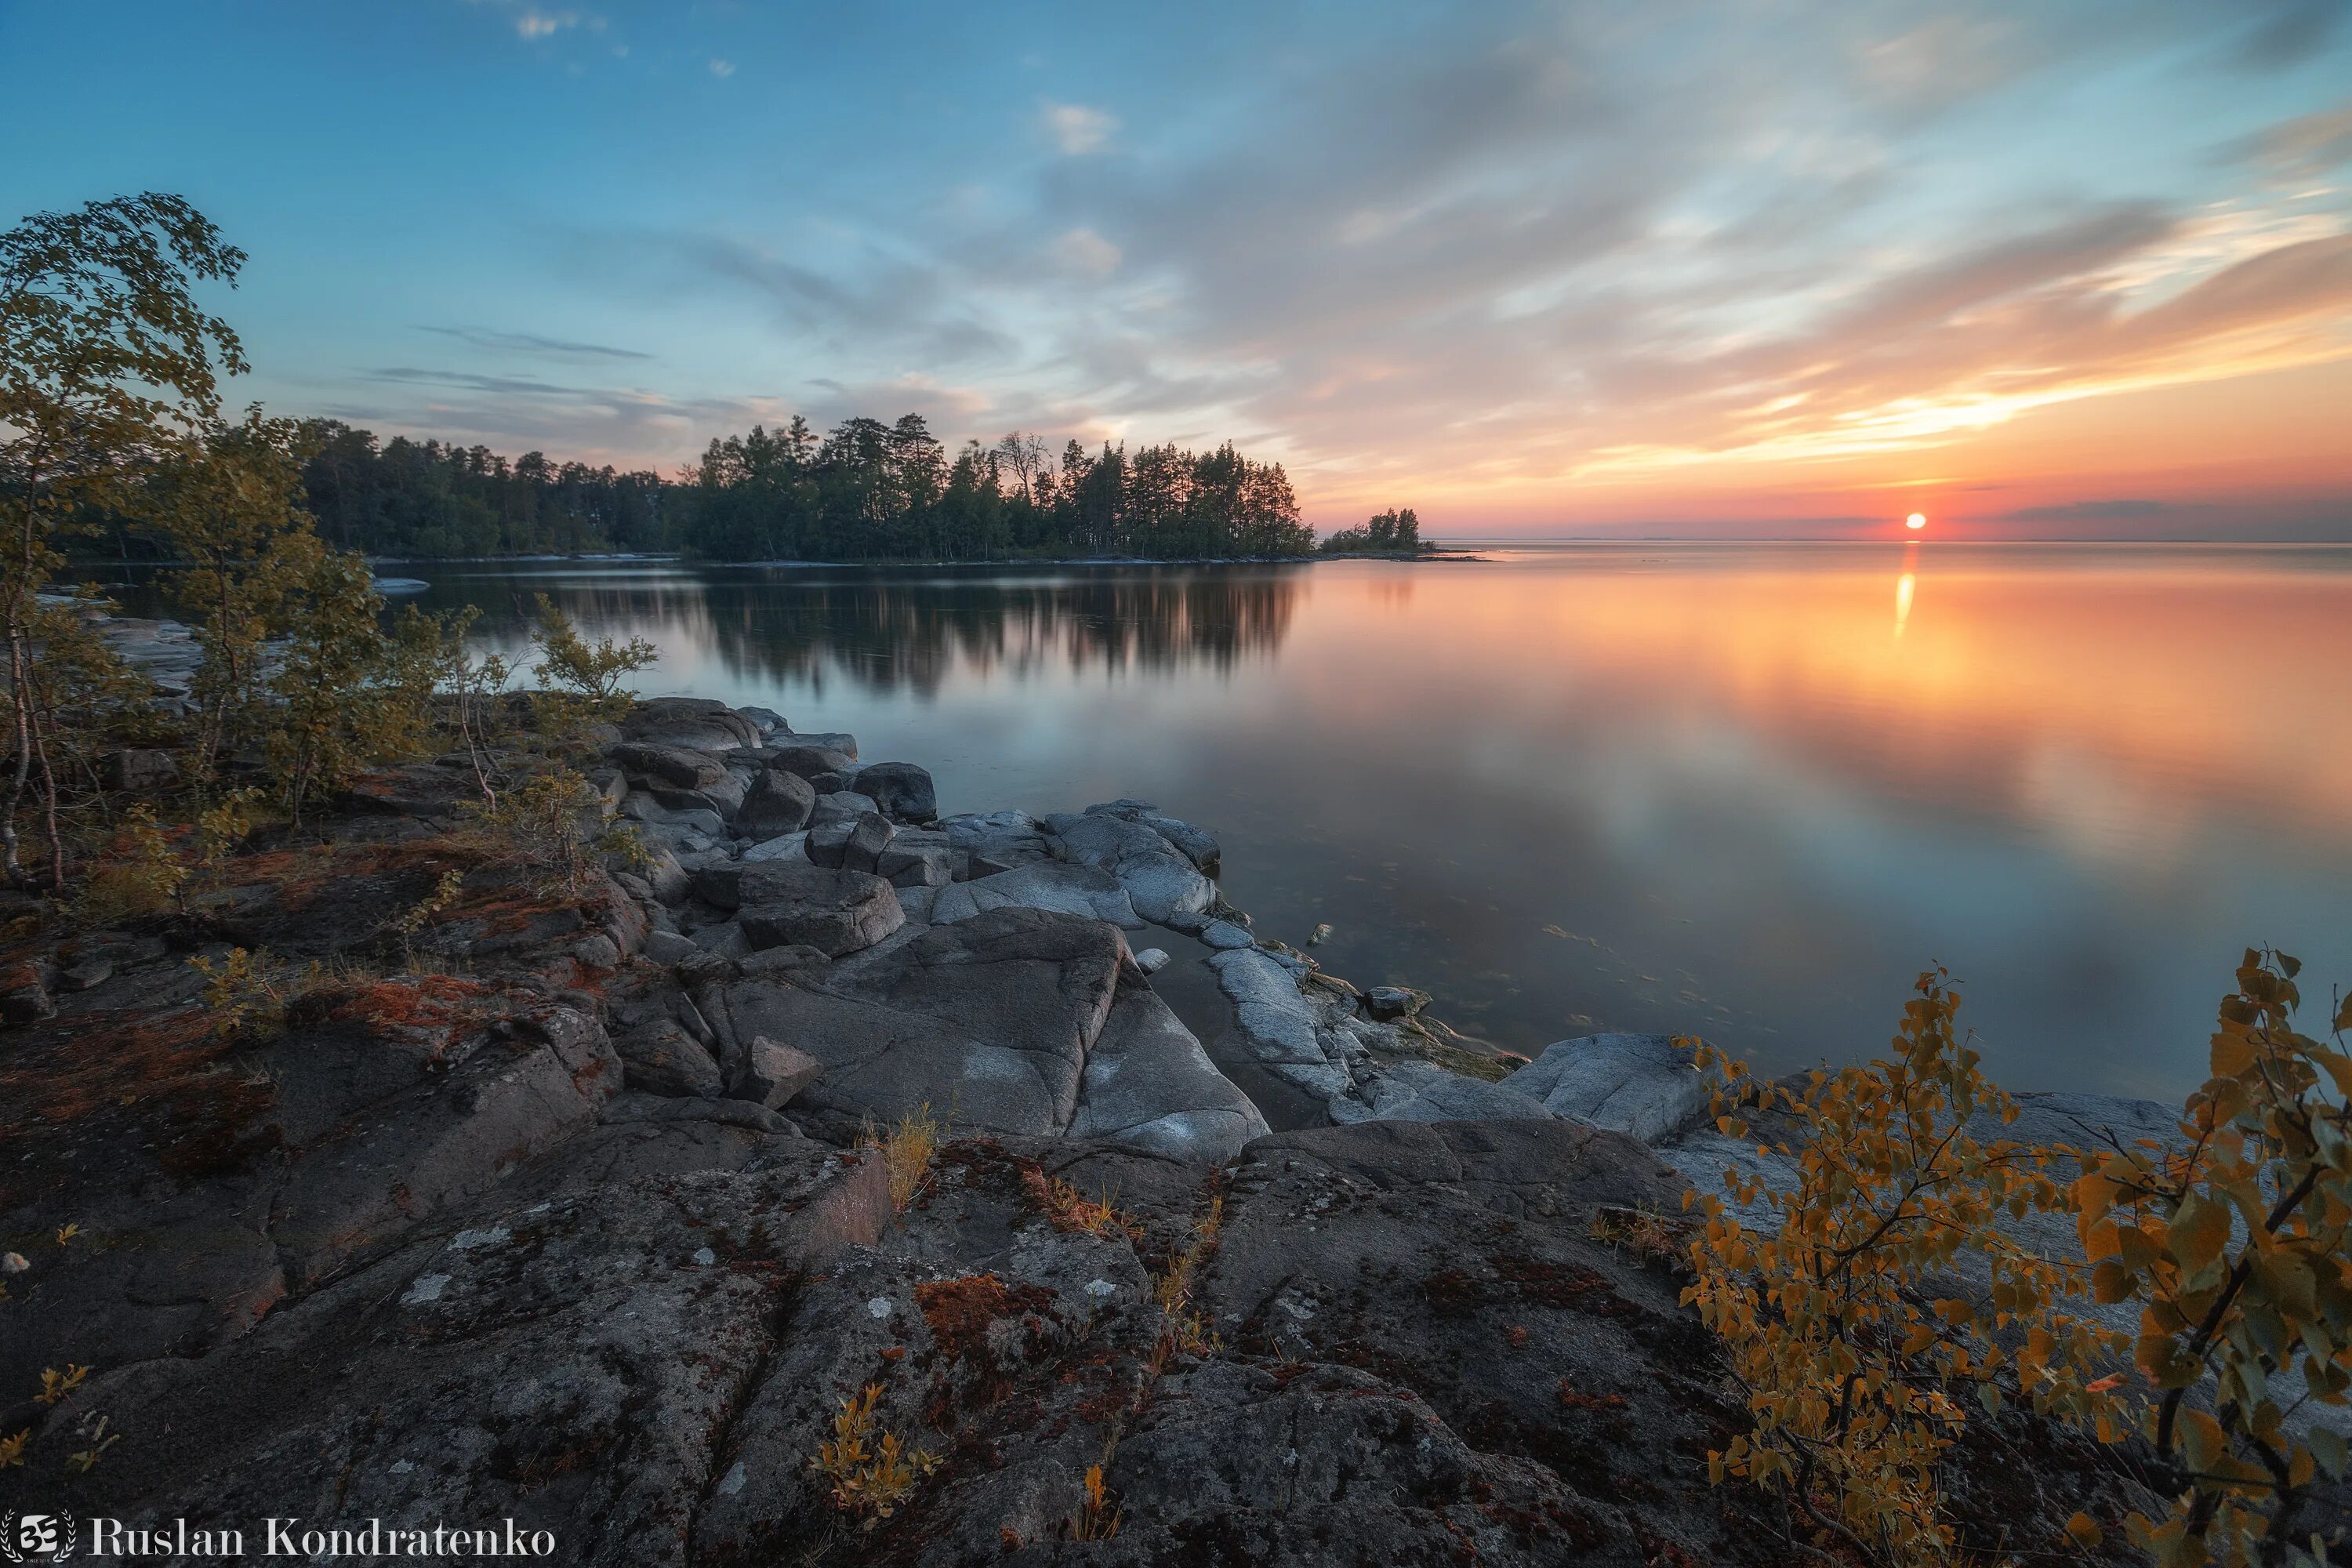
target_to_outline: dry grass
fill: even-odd
[[[1083,1482],[1084,1494],[1076,1510],[1067,1522],[1068,1539],[1082,1542],[1107,1541],[1116,1536],[1123,1521],[1123,1508],[1109,1494],[1104,1483],[1103,1466],[1098,1464],[1089,1467]]]
[[[883,1157],[893,1213],[903,1213],[928,1184],[930,1168],[947,1129],[933,1114],[927,1101],[917,1111],[902,1117],[885,1134],[867,1122],[861,1134],[859,1147],[877,1149]]]
[[[1032,1203],[1057,1230],[1107,1237],[1117,1235],[1132,1239],[1141,1236],[1141,1226],[1116,1207],[1108,1188],[1097,1198],[1088,1199],[1065,1180],[1046,1177],[1034,1165],[1024,1165],[1022,1175]]]

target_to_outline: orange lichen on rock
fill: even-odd
[[[976,1352],[985,1352],[988,1330],[999,1321],[1043,1310],[1052,1300],[1051,1292],[1034,1286],[1012,1287],[992,1273],[917,1283],[913,1294],[939,1348],[951,1360],[964,1359]]]

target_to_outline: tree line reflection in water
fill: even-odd
[[[1295,568],[1111,568],[1035,579],[877,573],[846,578],[833,571],[814,579],[786,571],[753,570],[495,578],[475,575],[442,580],[418,600],[427,609],[472,603],[485,608],[484,635],[496,645],[520,647],[533,594],[544,591],[586,631],[614,637],[642,636],[664,649],[718,663],[730,677],[748,681],[804,680],[817,689],[835,672],[873,691],[933,695],[958,670],[1022,681],[1058,670],[1110,674],[1200,668],[1223,672],[1276,652],[1290,629],[1303,584]]]

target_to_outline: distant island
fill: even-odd
[[[672,552],[709,562],[1305,559],[1318,554],[1426,554],[1412,510],[1388,510],[1318,544],[1281,465],[1250,459],[1227,442],[1207,451],[1107,444],[1091,454],[1073,438],[1055,455],[1041,437],[1015,431],[990,446],[971,440],[951,455],[918,413],[893,421],[852,417],[822,437],[799,416],[784,426],[716,439],[676,477],[554,460],[534,450],[513,459],[480,446],[390,438],[330,418],[299,421],[294,437],[309,511],[327,543],[380,558],[466,558]],[[163,536],[129,516],[110,520],[101,550],[123,562],[162,558]]]

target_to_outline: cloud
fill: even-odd
[[[1014,426],[1140,439],[1233,437],[1285,459],[1311,498],[1423,485],[1452,494],[1558,494],[1668,476],[1927,455],[2047,405],[2352,355],[2352,197],[2310,185],[2352,135],[2351,109],[2277,91],[2279,124],[2229,143],[2209,123],[2242,129],[2249,63],[2277,72],[2335,45],[2322,11],[2293,3],[2151,0],[2128,14],[1993,0],[1947,17],[1873,0],[1792,15],[1766,0],[1565,8],[1499,3],[1433,22],[1393,15],[1339,35],[1271,7],[1231,30],[1245,58],[1169,62],[1166,87],[1192,107],[1177,125],[1125,127],[1103,108],[1049,100],[1002,146],[978,140],[942,163],[857,161],[775,204],[743,203],[710,227],[559,234],[549,247],[570,281],[680,312],[688,342],[720,321],[747,364],[788,366],[813,415],[887,411],[898,397],[961,434]],[[2183,108],[2161,135],[2132,118],[2157,93]],[[1061,157],[1024,156],[1040,132]]]
[[[535,40],[551,37],[561,30],[576,26],[581,18],[575,12],[545,13],[532,7],[527,7],[515,17],[514,26],[518,36],[526,40]]]
[[[509,452],[541,447],[592,462],[662,468],[717,433],[787,421],[793,411],[771,398],[736,395],[677,396],[648,388],[566,384],[527,376],[497,376],[425,367],[394,366],[360,372],[381,394],[345,399],[326,408],[329,415],[388,437],[394,434],[483,443]]]
[[[1998,514],[2001,521],[2037,522],[2063,522],[2113,521],[2147,518],[2162,514],[2171,510],[2166,503],[2151,500],[2107,500],[2030,507]]]
[[[2296,178],[2317,177],[2336,165],[2352,160],[2352,102],[2288,120],[2235,145],[2237,156],[2267,167],[2279,174]]]
[[[729,60],[714,58],[709,61],[708,68],[711,75],[721,79],[729,78],[735,74],[736,67]]]
[[[1108,276],[1117,268],[1121,258],[1121,251],[1090,228],[1080,227],[1066,231],[1054,241],[1053,251],[1057,261],[1067,269],[1097,277]]]
[[[503,331],[465,327],[420,325],[416,330],[458,340],[472,346],[488,350],[552,356],[604,359],[644,360],[654,357],[643,352],[599,344],[551,338],[533,333]]]
[[[1118,121],[1106,110],[1078,104],[1048,104],[1043,113],[1044,126],[1064,155],[1079,156],[1100,151],[1118,126]]]

